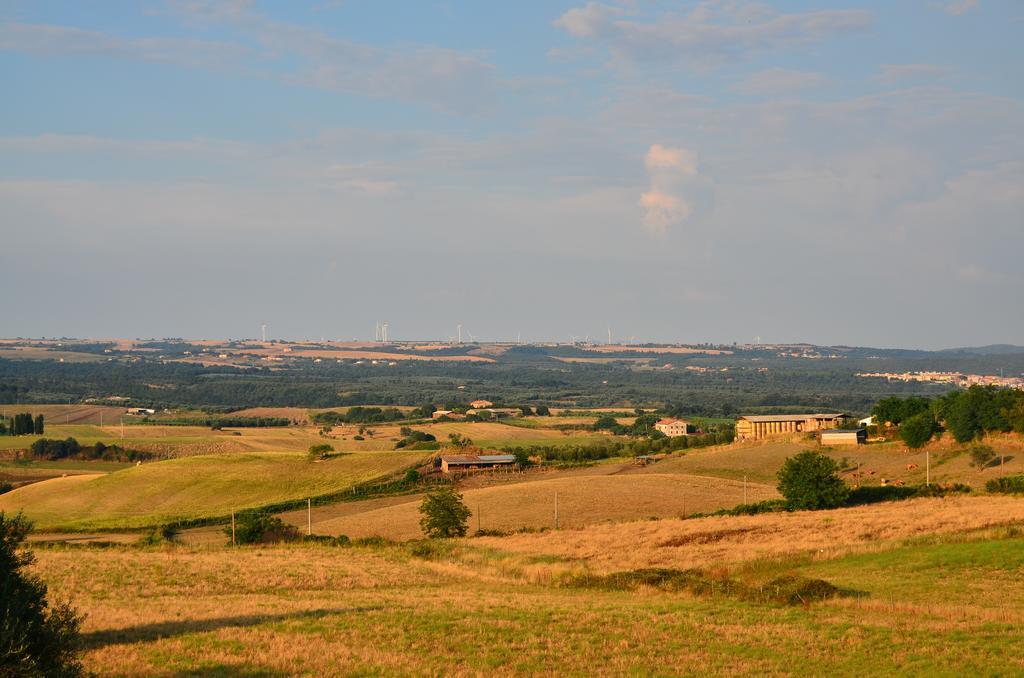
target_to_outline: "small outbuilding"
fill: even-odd
[[[861,428],[849,430],[839,429],[829,429],[821,431],[820,438],[821,445],[856,445],[866,443],[867,437],[866,429]]]
[[[487,400],[481,399],[470,402],[470,407],[474,409],[480,409],[489,408],[493,406],[493,402]]]

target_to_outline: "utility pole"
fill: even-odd
[[[311,526],[311,498],[307,498],[307,535],[312,535]]]
[[[481,508],[480,503],[478,500],[477,513],[477,532],[479,533],[481,530]]]
[[[231,527],[232,545],[236,545],[235,524],[235,513],[232,508],[231,515]]]
[[[930,451],[926,451],[926,486],[930,486]]]
[[[748,501],[747,496],[747,476],[745,473],[743,480],[743,502],[745,505]]]
[[[124,438],[124,430],[123,415],[120,419],[120,436],[123,441]]]
[[[554,526],[556,530],[559,528],[559,523],[558,500],[558,494],[559,493],[555,492],[554,499]]]

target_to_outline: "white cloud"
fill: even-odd
[[[691,65],[710,65],[742,58],[751,53],[822,40],[828,36],[862,30],[870,26],[873,14],[865,10],[826,10],[798,13],[776,14],[759,5],[744,12],[731,6],[730,2],[722,6],[705,3],[687,16],[666,14],[654,20],[644,20],[625,15],[621,9],[591,2],[583,7],[571,9],[554,22],[554,26],[562,28],[575,37],[595,40],[607,46],[616,56],[635,61],[681,60]]]
[[[773,68],[753,74],[743,81],[735,85],[732,89],[745,94],[780,94],[794,92],[819,87],[827,83],[827,78],[820,73],[799,71],[777,68]]]
[[[954,0],[947,3],[946,8],[947,13],[957,16],[967,13],[979,5],[979,0]]]
[[[650,190],[641,194],[639,205],[643,211],[642,223],[647,230],[655,235],[664,236],[670,227],[686,220],[693,213],[693,207],[681,194],[687,182],[697,175],[697,155],[689,149],[652,144],[645,157],[645,166],[650,178]]]
[[[642,194],[638,204],[644,209],[643,225],[651,232],[657,235],[665,235],[669,227],[685,220],[692,212],[692,208],[680,198],[653,190]]]

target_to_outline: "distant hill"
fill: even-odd
[[[1004,355],[1024,353],[1024,346],[1020,346],[1008,344],[994,344],[978,347],[967,347],[944,349],[936,353],[957,354],[986,355]]]

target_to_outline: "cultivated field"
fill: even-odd
[[[303,454],[267,453],[197,456],[143,464],[105,475],[78,475],[52,479],[19,488],[0,496],[0,511],[16,512],[21,510],[43,530],[82,530],[134,528],[161,524],[178,520],[226,516],[233,510],[316,496],[341,491],[355,484],[389,476],[425,460],[423,453],[351,454],[320,462],[309,461]]]
[[[354,674],[461,675],[536,673],[565,675],[660,674],[862,675],[869,674],[952,675],[1016,675],[1024,672],[1024,660],[1016,650],[1024,640],[1024,540],[1011,524],[1024,521],[1024,500],[1005,498],[914,501],[814,514],[631,523],[535,535],[461,540],[427,549],[414,544],[341,548],[312,545],[264,547],[38,548],[36,569],[56,596],[70,598],[83,613],[87,668],[110,675],[321,675]],[[820,577],[848,591],[844,597],[798,605],[747,601],[721,589],[692,594],[644,586],[631,590],[567,587],[565,577],[624,568],[686,564],[702,566],[721,582],[730,579],[755,587],[779,576]]]
[[[16,413],[29,412],[34,416],[42,414],[48,426],[56,424],[96,424],[105,423],[109,424],[118,422],[125,412],[125,408],[121,407],[75,404],[71,405],[53,404],[46,405],[30,404],[19,405],[8,404],[0,405],[0,409],[9,417]]]

